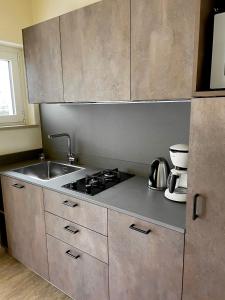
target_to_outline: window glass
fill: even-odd
[[[11,62],[7,60],[0,60],[0,116],[11,116],[16,114],[15,100],[14,93],[13,83],[12,70]]]
[[[17,125],[22,125],[26,124],[27,102],[26,86],[24,70],[23,51],[21,48],[14,47],[2,45],[0,44],[0,126]]]

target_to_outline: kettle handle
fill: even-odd
[[[173,173],[170,177],[169,182],[169,192],[172,193],[175,191],[176,183],[176,182],[179,177],[178,175],[174,174]]]
[[[157,173],[155,177],[154,174],[154,173],[156,169],[159,164],[159,159],[155,159],[151,164],[150,170],[149,179],[152,184],[152,186],[155,186],[156,183]]]

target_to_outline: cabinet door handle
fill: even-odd
[[[196,220],[199,216],[197,213],[197,202],[200,195],[201,194],[195,194],[193,200],[193,209],[192,216],[192,220]]]
[[[69,207],[73,207],[73,208],[78,206],[78,204],[70,200],[65,200],[63,203],[64,205]]]
[[[141,229],[135,226],[137,225],[133,224],[128,227],[133,230],[134,230],[147,235],[148,234],[152,231],[150,229],[146,230]]]
[[[78,254],[73,254],[71,250],[68,250],[64,253],[67,255],[73,258],[73,259],[77,259],[81,256]]]
[[[64,229],[69,232],[73,234],[75,234],[79,232],[79,230],[77,229],[75,229],[75,227],[68,225],[69,226],[65,226]]]
[[[16,188],[21,189],[25,188],[25,186],[20,184],[16,184],[18,183],[11,185]]]

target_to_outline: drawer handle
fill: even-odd
[[[199,216],[197,213],[197,203],[198,199],[200,196],[199,194],[195,194],[193,200],[193,209],[192,216],[192,220],[196,220]]]
[[[16,188],[21,189],[25,188],[25,186],[20,184],[16,184],[18,183],[11,185]]]
[[[68,225],[69,226],[65,226],[64,229],[69,232],[73,234],[75,234],[79,232],[79,230],[75,229],[75,227]]]
[[[131,224],[129,228],[131,229],[139,232],[147,235],[148,234],[152,231],[150,229],[146,230],[141,229],[135,226],[137,225],[133,224],[132,225]]]
[[[77,259],[81,256],[79,254],[75,254],[75,255],[70,251],[72,250],[69,250],[65,252],[65,254],[73,258],[73,259]]]
[[[63,203],[64,205],[69,207],[73,207],[73,208],[78,206],[78,204],[70,200],[65,200]]]

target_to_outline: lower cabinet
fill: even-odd
[[[18,180],[3,176],[1,180],[6,223],[8,246],[9,253],[20,262],[44,278],[48,279],[48,270],[47,253],[45,229],[45,225],[42,188]]]
[[[182,288],[184,234],[110,210],[64,195],[56,193],[49,195],[45,189],[45,212],[43,201],[43,188],[4,176],[2,176],[2,185],[9,253],[23,264],[49,281],[68,295],[77,300],[181,300]],[[77,206],[68,207],[69,211],[64,207],[76,201]],[[53,195],[57,196],[55,204]],[[101,233],[107,233],[108,226],[108,236]],[[52,213],[57,212],[57,216]]]
[[[105,300],[109,299],[108,292],[108,265],[77,249],[51,236],[47,235],[48,256],[49,264],[49,272],[50,282],[70,296],[74,299],[81,300]]]
[[[108,220],[109,228],[109,272],[110,294],[110,300],[180,300],[182,292],[183,253],[184,243],[184,234],[148,223],[126,215],[109,210]]]

